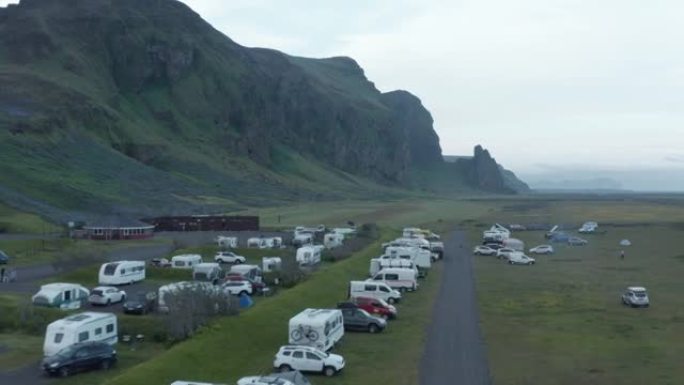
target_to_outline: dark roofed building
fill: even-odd
[[[82,228],[85,232],[85,238],[97,240],[119,240],[142,239],[151,238],[154,234],[154,226],[135,219],[128,219],[113,217],[99,220],[87,224]]]

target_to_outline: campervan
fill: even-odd
[[[330,249],[342,246],[344,238],[344,234],[332,233],[328,233],[324,235],[323,244],[326,248]]]
[[[252,237],[247,240],[247,247],[250,248],[258,248],[260,247],[262,238],[260,237]]]
[[[43,349],[45,356],[52,356],[67,347],[77,343],[90,341],[103,342],[113,345],[118,342],[117,319],[116,315],[112,313],[85,312],[74,314],[62,319],[56,320],[48,325],[45,333]]]
[[[363,297],[367,297],[381,299],[391,304],[399,302],[402,296],[400,292],[392,288],[387,284],[383,282],[359,281],[350,281],[349,286],[349,298]]]
[[[262,275],[262,271],[260,267],[256,265],[241,264],[239,265],[235,265],[230,268],[229,274],[236,274],[244,277],[256,282],[262,282],[263,278]]]
[[[282,245],[282,238],[280,237],[267,237],[265,238],[261,238],[260,243],[258,247],[261,249],[274,248],[280,248]]]
[[[509,239],[505,239],[503,243],[504,247],[512,249],[518,251],[524,251],[525,249],[525,245],[523,241],[518,239],[512,238],[507,238]]]
[[[328,351],[344,337],[344,327],[342,313],[339,309],[306,309],[301,312],[290,319],[288,332],[290,344],[312,346],[324,351]]]
[[[103,264],[99,271],[99,278],[98,280],[100,285],[123,285],[143,281],[145,278],[145,261],[118,261]]]
[[[314,246],[304,246],[297,249],[296,254],[296,260],[299,265],[315,265],[321,263],[321,248]]]
[[[420,238],[398,238],[393,241],[382,244],[383,252],[388,247],[394,246],[401,247],[416,247],[428,250],[430,250],[430,243],[428,240]]]
[[[236,237],[218,236],[217,239],[218,246],[221,248],[236,248],[238,245],[238,238]]]
[[[209,282],[215,285],[219,283],[225,276],[225,273],[220,266],[219,263],[211,262],[213,263],[200,263],[193,266],[193,281]]]
[[[293,238],[292,243],[293,246],[298,247],[309,245],[313,243],[314,239],[314,233],[304,231],[302,232],[296,232]]]
[[[433,255],[431,251],[416,247],[399,247],[391,246],[385,249],[385,254],[391,258],[400,258],[404,256],[408,255],[411,260],[415,263],[417,267],[421,269],[426,270],[431,268],[431,263],[433,259]]]
[[[171,260],[171,267],[179,269],[192,269],[196,265],[202,263],[202,259],[201,255],[197,254],[185,254],[181,255],[173,256]]]
[[[159,286],[157,299],[158,303],[158,310],[161,312],[169,312],[169,305],[166,300],[167,300],[166,295],[176,293],[181,290],[193,290],[205,292],[209,292],[218,290],[217,287],[208,282],[192,281],[194,282],[184,281],[164,285],[160,287]]]
[[[48,284],[42,285],[38,293],[32,297],[32,302],[34,305],[50,307],[55,307],[63,309],[77,309],[86,302],[89,295],[89,290],[79,284],[67,283],[52,283]]]
[[[277,271],[281,270],[282,263],[282,259],[279,257],[262,257],[262,270],[264,273]]]
[[[371,281],[379,281],[387,283],[392,288],[402,291],[415,291],[418,287],[417,278],[413,269],[403,268],[387,268],[381,270],[368,280]]]
[[[381,270],[388,268],[405,268],[414,270],[416,278],[417,277],[421,276],[421,273],[417,267],[414,262],[409,259],[389,258],[374,258],[370,260],[369,276],[373,276]]]

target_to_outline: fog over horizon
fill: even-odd
[[[241,45],[276,49],[289,54],[310,57],[349,56],[356,60],[382,92],[403,88],[420,97],[427,109],[432,113],[445,155],[470,155],[474,146],[481,143],[500,163],[536,188],[567,184],[604,186],[641,191],[684,191],[684,54],[678,44],[684,39],[683,3],[672,0],[650,2],[606,0],[601,2],[582,0],[461,0],[389,0],[336,2],[256,0],[182,0],[216,28]],[[0,0],[0,5],[18,2]]]

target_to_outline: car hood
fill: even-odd
[[[344,363],[344,358],[340,355],[330,353],[328,356],[328,360],[329,360],[340,363]]]

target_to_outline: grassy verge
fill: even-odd
[[[60,227],[47,221],[35,214],[25,213],[11,208],[0,203],[0,232],[13,233],[36,233],[34,234],[48,233],[61,231]]]
[[[559,384],[678,384],[684,382],[684,368],[681,364],[684,356],[684,311],[680,294],[684,292],[684,264],[671,240],[684,236],[684,231],[673,226],[640,226],[604,228],[607,234],[586,236],[590,243],[584,247],[558,246],[555,256],[538,256],[536,265],[531,267],[511,266],[489,257],[479,257],[475,263],[482,323],[489,351],[491,368],[495,384]],[[649,290],[652,304],[650,309],[632,309],[620,305],[620,294],[627,285],[643,285]],[[531,247],[544,241],[541,232],[515,233]],[[634,245],[626,249],[626,260],[619,260],[620,247],[617,243],[624,238],[630,239]]]
[[[42,353],[43,337],[20,334],[0,334],[0,346],[4,352],[0,353],[0,367],[4,371],[8,371],[20,368],[27,365],[37,362],[42,358]]]
[[[273,355],[280,345],[287,343],[287,322],[291,316],[308,307],[330,307],[345,297],[348,281],[366,277],[369,259],[378,251],[380,240],[349,259],[327,266],[305,282],[275,297],[264,300],[256,307],[236,317],[222,319],[191,340],[173,347],[156,358],[137,366],[106,383],[109,384],[168,384],[174,380],[183,379],[229,383],[242,376],[270,372]],[[367,383],[371,377],[377,380],[387,380],[389,374],[395,384],[415,384],[417,377],[416,364],[421,354],[425,328],[430,318],[431,299],[438,288],[440,265],[417,293],[409,294],[400,308],[400,320],[391,323],[386,334],[375,335],[355,334],[348,333],[338,351],[348,359],[348,366],[340,377],[320,380],[331,384],[354,383]],[[379,367],[402,368],[407,370],[377,371]],[[385,233],[385,239],[390,235]]]

